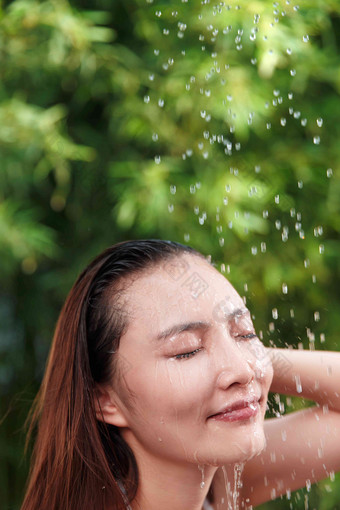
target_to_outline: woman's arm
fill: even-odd
[[[340,468],[340,353],[283,349],[266,349],[273,364],[274,376],[270,391],[297,396],[314,400],[319,406],[288,414],[279,418],[265,420],[265,430],[267,441],[266,449],[257,457],[249,461],[245,466],[243,498],[249,498],[250,503],[254,506],[310,484],[329,476]]]
[[[277,349],[267,348],[266,350],[273,364],[274,374],[270,391],[288,395],[293,395],[313,400],[322,406],[328,406],[329,409],[340,412],[340,353],[325,351],[310,351],[287,349]]]

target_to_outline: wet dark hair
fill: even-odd
[[[124,305],[124,293],[128,278],[171,259],[186,253],[204,257],[191,247],[170,241],[152,239],[121,242],[107,249],[93,260],[81,274],[72,288],[59,317],[43,381],[31,412],[28,439],[37,427],[37,436],[34,447],[29,480],[22,510],[105,510],[109,500],[112,509],[125,510],[127,501],[133,501],[138,487],[138,469],[134,454],[120,434],[119,428],[96,419],[96,385],[116,381],[120,374],[120,367],[115,355],[118,350],[120,339],[128,325],[128,317]],[[121,489],[121,483],[125,489],[124,494]]]

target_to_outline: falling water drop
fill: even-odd
[[[278,319],[278,311],[275,307],[273,310],[272,308],[272,315],[273,319]]]
[[[170,185],[170,193],[174,195],[176,192],[176,185]]]
[[[300,377],[299,375],[295,375],[295,377],[296,389],[297,393],[301,393],[302,391],[302,387]]]
[[[330,168],[328,168],[326,172],[327,178],[331,178],[333,174],[333,170]]]
[[[288,285],[285,283],[283,283],[282,286],[282,290],[283,294],[288,294]]]
[[[317,122],[317,126],[320,127],[322,127],[323,123],[323,119],[322,118],[318,118],[316,122]]]
[[[313,138],[313,142],[315,145],[319,145],[321,140],[320,136],[314,136]]]
[[[303,42],[307,43],[309,40],[309,35],[307,34],[303,36]]]

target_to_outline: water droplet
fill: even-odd
[[[272,308],[272,315],[273,319],[276,319],[274,320],[278,319],[278,311],[275,307],[273,310]]]
[[[320,333],[320,342],[323,343],[325,342],[325,334],[324,333]]]
[[[156,164],[160,164],[161,162],[161,156],[157,155],[154,157],[154,160]]]
[[[287,48],[286,52],[287,52],[288,55],[291,55],[292,53],[292,49],[291,48]]]
[[[288,94],[288,99],[291,100],[293,99],[293,94],[294,93],[290,92]]]
[[[152,139],[154,142],[158,141],[158,134],[157,133],[153,133],[152,135]]]
[[[314,320],[315,322],[319,322],[320,320],[320,315],[319,311],[315,311],[314,314]]]
[[[333,170],[330,168],[328,168],[326,172],[327,178],[331,178],[333,174]]]
[[[313,142],[315,145],[319,145],[321,140],[320,137],[321,136],[314,136],[313,138]]]
[[[149,95],[145,95],[144,98],[144,102],[148,104],[150,101],[150,96]]]
[[[305,35],[304,35],[302,39],[303,39],[303,42],[307,43],[309,40],[309,35],[307,34]]]
[[[298,188],[301,189],[303,188],[303,181],[298,181],[297,185],[298,183]]]
[[[288,294],[288,285],[285,283],[283,283],[282,286],[282,290],[283,294]]]
[[[174,195],[176,192],[176,185],[170,185],[170,193]]]
[[[281,126],[284,126],[282,127],[286,126],[286,118],[281,117],[283,118],[280,119],[280,122]]]
[[[252,246],[251,249],[252,256],[253,255],[257,255],[257,248],[256,246]]]
[[[325,249],[323,244],[320,244],[319,247],[319,253],[322,254],[323,254]]]
[[[161,98],[159,98],[158,102],[158,106],[162,108],[164,105],[164,100]]]
[[[323,123],[323,119],[322,118],[318,118],[316,122],[317,122],[317,126],[320,127],[322,127]]]
[[[301,393],[302,391],[302,387],[300,377],[299,375],[295,375],[295,380],[297,393]]]
[[[261,242],[261,252],[264,253],[266,252],[266,244],[265,242]]]
[[[168,204],[168,209],[169,213],[172,213],[174,210],[174,205],[172,204]]]
[[[291,69],[290,71],[290,75],[293,77],[296,76],[296,70],[295,69]]]

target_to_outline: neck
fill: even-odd
[[[218,467],[208,466],[199,466],[190,463],[182,464],[174,463],[167,460],[158,458],[151,456],[146,456],[144,451],[143,459],[137,458],[139,473],[139,485],[136,497],[131,504],[132,510],[171,510],[175,508],[178,510],[201,510],[216,471]]]

